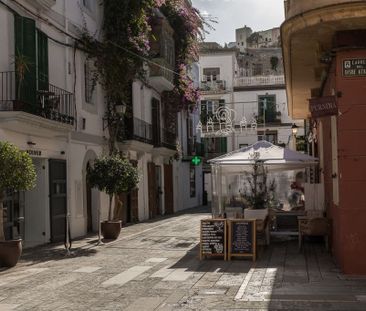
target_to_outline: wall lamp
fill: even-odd
[[[294,122],[291,128],[292,132],[292,133],[295,137],[296,136],[298,132],[298,127]]]
[[[27,144],[31,146],[33,146],[37,144],[31,141],[27,141]]]

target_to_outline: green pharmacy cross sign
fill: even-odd
[[[191,163],[196,166],[200,165],[202,161],[201,157],[197,156],[195,156],[191,159]]]

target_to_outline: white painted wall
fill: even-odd
[[[200,72],[200,76],[203,77],[203,69],[208,68],[220,68],[220,80],[226,81],[227,88],[232,89],[233,85],[234,74],[237,66],[236,61],[235,52],[231,51],[226,52],[222,51],[224,52],[220,52],[209,54],[210,53],[200,55],[199,60]]]
[[[50,83],[75,94],[75,105],[77,112],[77,126],[73,130],[85,135],[76,140],[71,140],[69,134],[60,132],[50,127],[44,128],[42,124],[31,126],[20,123],[16,129],[10,130],[0,125],[1,139],[10,141],[23,150],[34,148],[42,151],[42,160],[36,159],[38,175],[38,182],[36,187],[33,191],[26,194],[25,220],[26,230],[26,242],[30,245],[48,242],[50,235],[49,220],[48,177],[48,159],[65,159],[67,163],[67,182],[68,206],[71,216],[71,234],[73,238],[82,236],[86,233],[85,174],[84,159],[88,150],[93,150],[97,156],[105,152],[105,143],[95,143],[108,133],[103,132],[102,121],[104,113],[104,97],[101,87],[97,85],[94,105],[85,104],[85,93],[84,64],[86,57],[84,53],[77,50],[74,57],[74,49],[48,39],[49,55],[49,71]],[[69,31],[74,37],[73,27],[69,27],[71,22],[77,26],[82,26],[84,17],[90,32],[99,36],[101,12],[99,4],[94,15],[89,12],[83,13],[80,7],[81,0],[75,1],[58,0],[52,10],[37,10],[35,2],[21,1],[26,7],[65,31]],[[0,34],[2,45],[0,56],[0,71],[13,70],[12,59],[14,52],[14,16],[4,6],[0,6]],[[64,43],[71,43],[72,40],[46,23],[27,13],[22,9],[11,3],[18,13],[24,16],[33,17],[36,21],[36,27],[54,39]],[[103,207],[108,207],[108,197],[96,190],[92,190],[93,208],[93,228],[97,229],[96,216],[96,211],[99,205]],[[86,118],[86,128],[81,130],[81,118]],[[28,140],[37,144],[32,147],[26,144]],[[103,208],[103,220],[107,215],[107,208]],[[45,170],[40,169],[40,161],[45,164]],[[45,236],[40,236],[40,229],[45,232]],[[7,112],[0,112],[4,116]],[[34,205],[34,210],[30,211]]]

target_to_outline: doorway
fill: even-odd
[[[87,233],[92,233],[93,231],[93,227],[92,208],[92,188],[89,183],[87,179],[86,182],[86,198],[87,216]],[[88,162],[87,165],[87,171],[89,170],[90,166],[90,162]]]
[[[65,241],[66,233],[66,226],[67,204],[67,197],[66,164],[66,160],[59,160],[49,159],[49,189],[50,211],[51,233],[51,242],[58,242]]]
[[[32,159],[37,176],[36,183],[36,187],[29,191],[25,191],[25,244],[27,247],[31,247],[49,242],[49,223],[47,214],[47,180],[48,180],[46,168],[46,159],[34,158]]]
[[[161,166],[157,165],[155,166],[156,186],[156,198],[157,214],[159,215],[163,215],[164,211],[163,210],[162,193],[163,195],[162,186],[162,173]]]
[[[174,203],[173,182],[173,166],[170,164],[164,164],[164,185],[165,205],[165,213],[168,214],[173,214],[174,212]]]

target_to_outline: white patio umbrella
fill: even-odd
[[[267,170],[272,172],[298,170],[318,164],[318,159],[314,157],[285,148],[274,145],[267,141],[259,141],[254,144],[226,154],[208,161],[211,165],[212,179],[212,210],[213,214],[223,214],[223,206],[222,195],[225,190],[226,186],[224,181],[226,176],[235,174],[239,175],[247,171],[252,171],[255,161],[262,161]]]
[[[270,171],[275,171],[296,170],[312,166],[318,163],[318,159],[308,155],[275,145],[267,141],[259,141],[254,144],[226,154],[208,161],[212,166],[220,166],[222,170],[222,173],[236,173],[251,170],[255,159],[263,162],[264,166]]]

